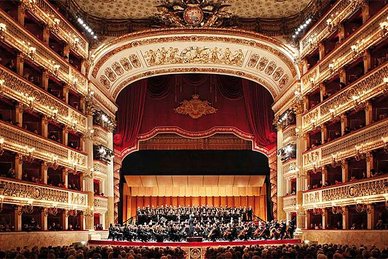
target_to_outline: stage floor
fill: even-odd
[[[300,244],[302,240],[298,239],[286,239],[284,240],[260,240],[238,241],[230,241],[232,242],[224,241],[217,241],[213,242],[209,241],[197,242],[135,242],[123,241],[101,240],[89,240],[88,244],[92,246],[128,246],[141,247],[139,246],[148,247],[207,247],[230,246],[240,246],[245,245],[243,246],[258,245],[272,245],[295,244]]]

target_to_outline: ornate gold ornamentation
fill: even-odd
[[[158,6],[159,15],[159,19],[165,23],[166,25],[180,27],[206,27],[219,26],[223,23],[222,19],[225,18],[230,17],[231,14],[223,10],[231,5],[223,4],[224,0],[216,0],[212,1],[206,0],[190,0],[172,1],[165,0],[163,4]]]
[[[205,115],[212,114],[216,113],[217,109],[211,106],[209,102],[200,100],[198,95],[194,94],[196,95],[193,95],[191,100],[184,100],[179,107],[178,107],[174,109],[176,113],[185,115],[189,115],[192,119],[197,119]]]
[[[146,51],[145,56],[147,62],[149,66],[163,65],[172,64],[191,64],[189,63],[205,64],[210,63],[215,64],[236,65],[241,67],[243,63],[244,59],[244,52],[240,49],[233,52],[228,48],[223,49],[216,47],[212,49],[205,47],[189,47],[179,51],[179,49],[170,47],[168,50],[163,47],[161,49],[153,50]]]

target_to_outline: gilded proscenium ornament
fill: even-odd
[[[164,23],[169,26],[184,27],[214,27],[221,26],[224,18],[228,18],[232,15],[224,10],[231,5],[224,4],[224,0],[191,0],[171,1],[165,0],[163,4],[157,6],[159,13],[157,17]]]
[[[242,66],[245,56],[242,50],[240,49],[233,51],[228,48],[223,49],[218,47],[211,48],[205,47],[192,46],[181,50],[171,47],[167,49],[163,47],[159,49],[153,50],[149,50],[145,52],[145,58],[148,66],[152,66],[174,64],[206,64],[210,63],[212,64],[233,65]]]
[[[212,114],[216,113],[217,109],[211,106],[209,102],[207,101],[203,101],[199,99],[199,95],[193,95],[191,100],[184,100],[179,107],[178,107],[174,109],[176,113],[184,115],[189,115],[192,119],[197,119],[205,115]]]

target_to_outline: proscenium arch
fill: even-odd
[[[294,61],[295,52],[280,41],[274,38],[251,32],[231,29],[210,28],[204,29],[200,28],[194,29],[173,28],[152,30],[125,35],[114,39],[101,46],[93,52],[91,65],[88,76],[110,99],[115,100],[122,89],[136,81],[145,78],[158,75],[186,73],[207,73],[222,74],[244,78],[255,82],[265,87],[271,94],[274,99],[300,76],[299,70]]]

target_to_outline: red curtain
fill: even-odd
[[[274,115],[272,109],[268,109],[268,107],[271,107],[272,102],[272,98],[269,93],[265,88],[252,85],[252,82],[245,80],[242,81],[243,92],[245,103],[246,113],[250,128],[252,134],[253,134],[256,144],[260,146],[264,146],[270,149],[276,145],[276,133],[272,129],[272,122]]]
[[[243,79],[217,75],[171,75],[167,77],[157,77],[138,81],[122,91],[119,96],[117,102],[119,107],[117,128],[115,138],[115,149],[127,152],[136,148],[138,139],[149,139],[159,132],[175,132],[188,137],[205,137],[217,132],[233,132],[245,138],[254,140],[255,146],[269,150],[275,145],[276,135],[272,130],[273,113],[271,108],[272,98],[269,92],[263,87],[253,82]],[[184,100],[190,100],[194,93],[199,95],[201,100],[205,100],[217,109],[217,113],[206,115],[198,119],[193,119],[187,115],[177,114],[174,109]]]
[[[140,80],[135,85],[127,88],[124,93],[120,94],[117,100],[119,107],[117,126],[116,133],[114,137],[114,141],[115,147],[121,149],[125,147],[135,147],[137,143],[138,137],[140,130],[142,124],[147,90],[147,80]]]

